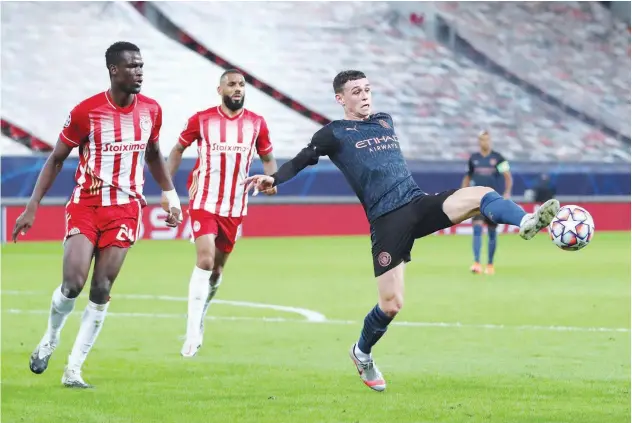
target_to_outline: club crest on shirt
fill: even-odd
[[[491,159],[490,160],[490,164],[491,166],[495,166],[497,164],[497,160],[493,158]]]
[[[141,116],[140,119],[140,126],[142,131],[144,132],[148,132],[151,130],[152,126],[152,122],[149,116]]]
[[[71,120],[71,115],[69,114],[64,124],[64,128],[68,128],[70,126]]]
[[[384,120],[380,119],[379,118],[378,122],[381,126],[387,129],[391,129],[390,125]]]

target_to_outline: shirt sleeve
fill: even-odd
[[[258,136],[256,140],[256,147],[258,155],[261,156],[266,155],[272,153],[273,147],[270,140],[269,131],[266,121],[262,118],[260,129]]]
[[[510,171],[510,166],[508,161],[500,154],[498,154],[498,163],[496,166],[497,171],[500,173],[505,173],[509,171]]]
[[[158,104],[157,109],[157,111],[156,116],[153,123],[152,131],[150,137],[149,142],[157,142],[159,139],[160,130],[162,125],[162,110],[160,106]]]
[[[329,127],[325,127],[314,134],[310,143],[304,148],[292,159],[281,166],[276,173],[271,176],[274,178],[274,187],[288,181],[298,174],[303,169],[308,166],[317,164],[321,156],[329,156],[335,153],[337,149],[338,142],[334,136],[332,131]]]
[[[179,143],[185,148],[190,146],[194,142],[195,142],[201,138],[200,132],[199,121],[197,113],[189,118],[184,128],[179,137]]]
[[[90,133],[90,125],[87,111],[81,106],[81,105],[77,105],[69,114],[63,128],[60,134],[59,139],[67,145],[72,148],[80,146],[88,137]]]

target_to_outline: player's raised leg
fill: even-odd
[[[555,199],[547,201],[534,213],[527,213],[518,205],[512,201],[504,198],[490,188],[484,187],[468,187],[457,190],[443,202],[443,211],[455,225],[473,216],[479,212],[495,223],[509,224],[520,228],[519,234],[524,239],[531,239],[551,222],[560,207],[559,202]]]
[[[92,260],[94,247],[92,242],[83,234],[76,234],[67,239],[64,244],[63,269],[63,277],[62,284],[53,291],[47,330],[30,357],[30,368],[33,373],[40,374],[46,370],[53,352],[60,342],[60,334],[69,314],[73,311],[76,298],[81,292],[87,279]]]
[[[115,246],[111,246],[97,251],[95,255],[95,262],[90,291],[89,301],[83,313],[79,330],[62,377],[62,382],[66,387],[83,388],[91,388],[92,386],[86,383],[81,376],[81,369],[103,326],[109,304],[111,290],[124,262],[128,249]]]
[[[208,233],[196,237],[195,241],[196,249],[196,265],[193,270],[189,283],[188,300],[186,334],[186,338],[181,351],[181,355],[188,358],[195,356],[202,343],[202,322],[205,304],[210,292],[210,280],[215,258],[215,244],[216,234],[212,233]],[[198,220],[192,215],[194,222],[194,232]]]

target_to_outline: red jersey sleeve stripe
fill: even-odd
[[[79,143],[74,141],[69,138],[62,132],[60,134],[62,138],[63,137],[62,141],[68,145],[70,145],[69,143],[75,144],[70,146],[77,146],[81,145]]]
[[[271,146],[270,144],[268,147],[264,149],[259,151],[259,154],[264,154],[270,152],[273,148],[272,144]]]

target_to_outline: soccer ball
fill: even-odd
[[[595,229],[593,218],[587,210],[577,205],[562,206],[551,223],[548,228],[551,239],[556,246],[567,251],[577,251],[587,246],[593,237]]]

